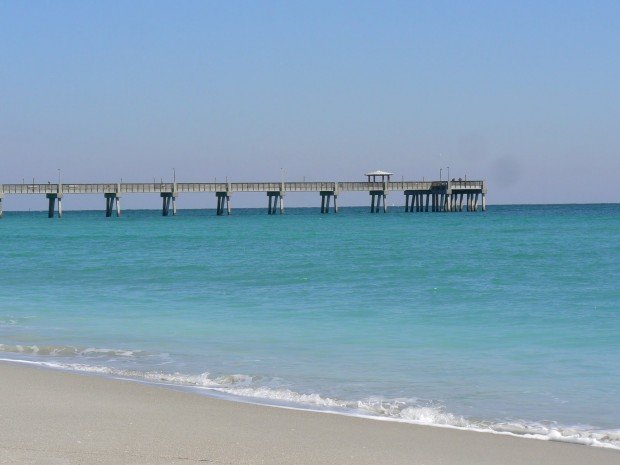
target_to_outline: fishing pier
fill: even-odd
[[[22,184],[0,184],[0,218],[3,213],[3,202],[8,195],[45,195],[48,203],[48,218],[62,217],[62,200],[65,195],[80,194],[91,194],[104,196],[105,204],[105,217],[121,216],[121,198],[126,195],[141,194],[158,194],[162,200],[162,216],[177,215],[177,200],[182,193],[211,193],[216,195],[216,215],[232,214],[231,199],[232,194],[251,193],[266,193],[268,202],[267,214],[284,213],[284,200],[286,195],[301,192],[317,192],[321,198],[321,213],[338,212],[338,197],[345,192],[368,192],[371,198],[370,209],[371,213],[388,212],[386,198],[393,193],[403,193],[405,198],[405,212],[465,212],[486,211],[486,189],[484,181],[470,180],[410,181],[391,181],[392,173],[377,171],[365,174],[367,181],[355,182],[304,181],[300,182],[241,182],[183,183],[179,182],[129,183],[92,183],[76,184],[70,183]]]

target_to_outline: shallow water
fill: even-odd
[[[184,210],[176,217],[162,218],[154,211],[126,211],[121,218],[103,218],[101,212],[66,212],[62,219],[48,220],[45,213],[6,213],[0,224],[0,357],[33,360],[67,368],[174,383],[280,403],[421,422],[529,434],[600,445],[620,445],[620,205],[491,206],[486,213],[414,214],[395,209],[388,214],[369,214],[366,208],[343,208],[339,214],[320,215],[317,209],[289,209],[285,215],[267,216],[263,210],[235,210],[231,217],[217,217],[209,210]]]

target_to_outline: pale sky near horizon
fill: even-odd
[[[450,167],[450,177],[484,178],[489,186],[489,203],[620,202],[617,183],[620,171],[620,1],[329,2],[57,1],[27,2],[0,0],[0,183],[56,181],[60,167],[64,182],[101,182],[170,180],[174,166],[178,181],[245,180],[280,180],[284,170],[286,180],[362,180],[362,172],[375,169],[393,170],[396,179],[438,178],[440,168]],[[44,198],[8,195],[4,209],[46,207]],[[103,198],[67,197],[64,208],[103,208]],[[206,195],[180,197],[179,207],[215,207],[215,200]],[[126,196],[125,208],[159,207],[156,196]],[[318,197],[289,195],[288,205],[319,206]],[[235,196],[236,206],[264,206],[263,196]],[[341,195],[342,204],[366,204],[369,196]],[[391,203],[403,204],[402,194],[394,194]]]

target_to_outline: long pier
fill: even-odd
[[[176,201],[181,193],[214,193],[216,198],[216,215],[231,214],[231,198],[233,194],[259,192],[266,193],[268,201],[267,214],[284,213],[284,199],[287,194],[299,192],[318,192],[321,198],[321,213],[338,212],[338,198],[342,192],[368,192],[371,198],[370,211],[375,214],[380,211],[388,213],[387,196],[395,192],[403,192],[405,199],[405,212],[465,212],[486,211],[486,191],[485,182],[480,180],[408,181],[371,180],[367,182],[327,182],[323,181],[283,182],[262,182],[164,183],[94,183],[0,184],[0,218],[3,213],[2,205],[6,195],[45,195],[48,202],[48,217],[62,216],[62,200],[65,195],[78,194],[99,194],[105,198],[105,213],[106,217],[121,216],[120,197],[131,194],[159,194],[162,200],[162,216],[176,215],[177,211]]]

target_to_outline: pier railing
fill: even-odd
[[[311,192],[332,191],[336,192],[375,191],[381,190],[394,191],[421,191],[442,189],[473,190],[484,190],[484,181],[419,181],[363,182],[325,182],[304,181],[302,182],[236,182],[228,183],[224,182],[202,183],[169,183],[165,182],[147,183],[81,183],[9,184],[0,185],[0,193],[9,194],[46,194],[61,193],[65,194],[146,193],[156,193],[177,192],[181,193],[202,192]]]

